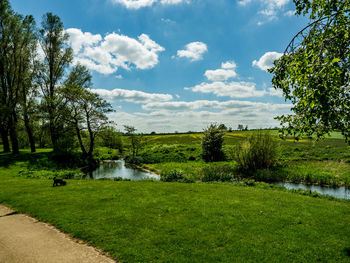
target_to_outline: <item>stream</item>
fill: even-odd
[[[109,161],[104,161],[96,170],[92,172],[92,176],[96,181],[96,179],[109,178],[109,179],[118,178],[129,179],[135,181],[149,179],[157,180],[161,179],[157,175],[143,171],[138,169],[132,168],[127,167],[124,160],[111,160]]]
[[[92,174],[93,179],[98,180],[96,179],[109,178],[109,179],[118,178],[129,179],[135,181],[149,179],[158,180],[160,179],[158,175],[147,172],[137,169],[125,166],[125,160],[110,160],[108,161],[104,161]],[[295,189],[310,190],[319,194],[332,196],[338,198],[346,199],[350,199],[350,189],[343,187],[338,187],[336,188],[328,186],[309,185],[298,183],[282,182],[278,182],[274,184],[284,187],[288,189]]]

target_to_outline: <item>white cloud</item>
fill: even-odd
[[[187,102],[183,101],[155,102],[146,104],[141,107],[145,110],[152,111],[162,111],[166,110],[173,111],[183,111],[204,109],[208,110],[219,109],[223,109],[228,110],[237,109],[243,112],[248,112],[253,110],[264,111],[274,111],[290,109],[292,104],[276,104],[236,100],[222,101],[198,100],[196,101]]]
[[[159,63],[158,56],[159,52],[166,50],[154,41],[146,34],[142,34],[136,39],[123,35],[115,33],[107,34],[103,39],[100,34],[94,35],[88,32],[84,33],[79,29],[72,28],[65,30],[70,36],[70,43],[73,49],[75,63],[80,63],[90,69],[103,74],[111,74],[117,71],[119,67],[129,70],[132,66],[143,70],[152,68]]]
[[[237,2],[239,3],[237,4],[244,6],[252,2],[252,0],[242,0]]]
[[[233,98],[261,97],[266,94],[266,90],[256,90],[256,84],[251,82],[217,82],[210,83],[202,83],[191,88],[186,88],[184,89],[191,90],[194,92],[208,93],[212,93],[216,95],[221,97],[225,96]]]
[[[240,123],[247,125],[251,128],[262,128],[278,126],[278,121],[274,120],[275,115],[289,113],[291,106],[290,104],[276,104],[233,100],[221,102],[219,101],[212,101],[200,100],[198,101],[185,102],[183,101],[177,102],[173,101],[167,102],[157,102],[146,104],[141,107],[148,112],[137,112],[133,113],[119,112],[110,114],[110,118],[113,119],[120,125],[126,124],[135,126],[139,131],[148,132],[154,131],[158,132],[185,131],[200,131],[212,122],[224,123],[230,127],[236,127]]]
[[[283,11],[290,1],[291,0],[240,0],[239,2],[238,0],[238,4],[242,6],[246,6],[251,3],[253,2],[257,2],[260,6],[260,11],[259,9],[258,13],[265,21],[261,21],[261,20],[257,22],[258,25],[262,25],[266,21],[270,21],[277,20],[278,17]]]
[[[235,78],[237,75],[237,73],[235,71],[236,66],[235,62],[231,61],[223,63],[222,62],[221,69],[211,70],[207,70],[204,75],[206,76],[209,81],[225,81],[231,78]]]
[[[120,75],[116,75],[115,78],[118,79],[123,79],[123,76],[119,74]]]
[[[81,49],[83,47],[91,46],[100,42],[102,39],[101,35],[99,34],[94,35],[89,32],[87,32],[83,33],[80,29],[74,28],[70,28],[65,31],[69,34],[72,47],[74,53],[78,53]]]
[[[233,70],[218,69],[216,70],[207,70],[204,75],[206,76],[208,80],[213,81],[225,81],[231,78],[233,78],[237,76],[237,73]]]
[[[273,62],[278,59],[283,55],[282,53],[274,52],[266,52],[258,61],[256,60],[255,59],[252,63],[252,65],[257,67],[261,69],[262,70],[266,71],[273,66]]]
[[[113,0],[111,1],[117,4],[121,4],[125,6],[126,8],[131,9],[137,9],[145,7],[151,6],[156,3],[158,3],[164,5],[173,5],[183,3],[189,3],[189,0]]]
[[[289,10],[285,12],[284,15],[290,17],[295,15],[295,11],[293,10]]]
[[[228,62],[224,62],[221,64],[221,68],[226,69],[235,69],[237,66],[235,62],[233,61],[226,61]]]
[[[283,93],[282,90],[273,88],[270,88],[269,91],[269,95],[272,96],[283,97]]]
[[[91,89],[91,91],[98,94],[108,101],[110,102],[123,101],[135,103],[144,103],[161,102],[168,101],[173,99],[172,95],[168,94],[147,93],[145,92],[134,90],[116,89],[112,90],[100,89]]]
[[[186,45],[184,50],[179,50],[177,51],[177,55],[178,57],[182,57],[190,59],[191,61],[195,61],[202,60],[203,58],[203,54],[207,52],[208,51],[207,46],[205,43],[201,42],[193,42]]]

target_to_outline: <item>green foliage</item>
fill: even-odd
[[[219,166],[212,166],[204,167],[201,172],[201,180],[202,182],[221,181],[221,182],[232,181],[236,178],[237,180],[237,177],[235,177],[234,171],[231,166],[226,165],[223,165]]]
[[[307,0],[299,1],[295,0],[297,14],[308,15],[312,21],[310,25],[299,33],[292,41],[286,52],[279,60],[275,61],[274,67],[269,71],[274,74],[272,81],[274,88],[282,90],[285,98],[293,103],[292,110],[294,114],[278,116],[283,126],[281,136],[289,134],[299,138],[304,134],[308,136],[315,134],[317,138],[321,138],[335,130],[340,130],[348,141],[350,134],[350,98],[349,87],[350,77],[349,73],[350,69],[350,52],[349,48],[350,42],[350,2],[333,0],[328,1],[318,0],[311,1]],[[294,42],[302,38],[300,45]]]
[[[202,155],[203,159],[207,162],[211,162],[224,160],[225,157],[222,148],[224,140],[224,131],[217,126],[216,124],[211,124],[205,131],[204,129],[202,140]]]
[[[236,160],[238,168],[243,171],[255,171],[259,169],[264,169],[273,167],[277,160],[277,152],[278,144],[277,140],[272,137],[269,133],[259,131],[254,134],[248,137],[248,140],[243,142],[239,147],[236,154]]]
[[[99,137],[101,138],[101,146],[107,147],[113,149],[119,149],[119,150],[121,153],[123,149],[122,134],[121,132],[117,131],[116,130],[113,126],[109,126],[99,133]]]
[[[184,180],[184,176],[182,171],[178,170],[173,170],[165,174],[161,174],[161,181],[166,182],[180,182]]]

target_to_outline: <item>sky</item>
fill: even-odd
[[[93,90],[111,103],[115,111],[109,115],[121,131],[124,125],[132,125],[141,132],[171,132],[202,131],[211,123],[223,123],[228,127],[237,128],[238,124],[248,125],[249,128],[263,128],[276,127],[280,123],[273,117],[290,112],[291,105],[283,97],[280,91],[273,89],[271,83],[272,75],[267,72],[273,61],[281,56],[293,36],[308,23],[307,19],[294,14],[295,8],[292,0],[62,0],[58,1],[36,0],[10,0],[13,10],[24,15],[33,14],[39,27],[42,16],[49,11],[60,17],[70,38],[69,42],[74,52],[74,63],[85,65],[91,72],[93,79]]]

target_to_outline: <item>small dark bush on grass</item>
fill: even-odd
[[[161,181],[166,182],[176,182],[183,181],[185,178],[182,171],[174,170],[168,173],[164,174],[161,174]]]
[[[250,136],[247,141],[243,142],[240,146],[235,156],[235,160],[237,161],[238,168],[243,171],[255,171],[259,169],[265,169],[272,168],[275,164],[277,160],[278,142],[274,139],[272,135],[266,132],[258,131]]]

